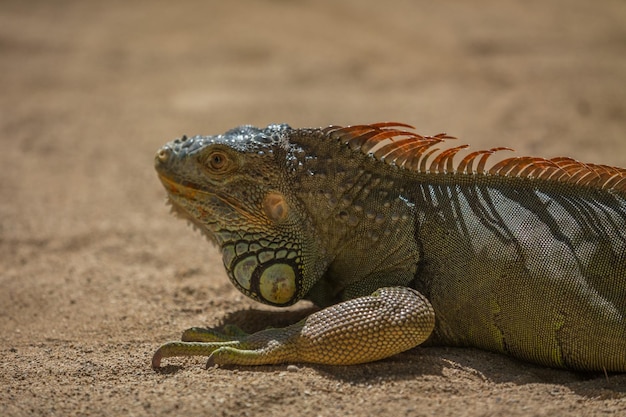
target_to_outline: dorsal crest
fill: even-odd
[[[467,154],[456,166],[453,160],[455,155],[469,145],[463,145],[441,149],[437,146],[445,144],[446,140],[455,138],[444,133],[431,136],[423,136],[406,129],[414,129],[410,125],[393,122],[383,122],[374,124],[343,127],[339,126],[330,126],[322,130],[326,135],[343,143],[354,150],[358,150],[388,164],[421,173],[430,174],[485,175],[547,180],[626,193],[626,169],[603,165],[582,163],[571,158],[561,157],[549,159],[537,157],[520,156],[507,158],[486,169],[487,160],[496,152],[513,149],[502,147],[476,151]]]

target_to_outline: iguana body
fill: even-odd
[[[190,329],[182,335],[185,342],[169,342],[156,352],[152,365],[158,367],[163,356],[211,355],[214,362],[252,364],[304,361],[337,364],[361,363],[386,357],[422,343],[480,347],[548,366],[585,370],[626,371],[626,169],[580,163],[570,159],[510,158],[485,170],[487,157],[501,148],[470,153],[456,166],[451,159],[463,146],[436,152],[448,136],[424,137],[403,129],[403,124],[380,124],[319,129],[293,129],[285,125],[272,125],[264,129],[243,126],[222,135],[176,139],[159,150],[154,164],[176,210],[199,227],[222,251],[225,267],[233,283],[245,294],[266,304],[287,305],[306,298],[325,309],[286,329],[271,329],[251,335],[234,332],[224,335],[210,330]]]

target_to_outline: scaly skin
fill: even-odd
[[[248,365],[291,362],[353,364],[382,359],[423,343],[479,347],[548,366],[585,370],[626,371],[626,169],[578,163],[566,158],[511,158],[485,170],[486,159],[497,149],[470,153],[456,167],[451,160],[462,147],[440,151],[427,165],[431,147],[442,143],[448,136],[423,137],[397,128],[407,125],[385,123],[344,128],[294,129],[282,124],[260,129],[244,126],[218,136],[180,138],[161,147],[155,159],[156,169],[176,212],[196,225],[221,251],[228,276],[241,292],[261,302],[282,307],[307,298],[325,309],[285,329],[270,329],[250,335],[232,330],[223,335],[212,330],[190,329],[183,334],[183,341],[166,343],[154,354],[153,367],[158,368],[163,357],[196,355],[209,356],[209,362]]]
[[[211,363],[224,364],[253,365],[292,362],[303,362],[340,365],[354,364],[378,360],[411,348],[423,342],[434,329],[434,312],[425,298],[415,291],[404,287],[382,289],[369,296],[363,297],[334,305],[313,314],[300,322],[283,329],[269,329],[250,335],[240,333],[234,336],[220,334],[211,330],[192,328],[183,333],[182,342],[172,342],[162,346],[154,355],[153,367],[158,368],[162,358],[171,356],[194,355],[211,356]]]

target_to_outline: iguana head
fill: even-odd
[[[301,299],[317,280],[312,234],[306,230],[308,222],[291,190],[290,167],[293,163],[294,150],[287,139],[290,127],[286,125],[271,125],[264,129],[247,126],[239,127],[217,136],[182,137],[166,144],[156,154],[155,167],[175,212],[192,223],[221,248],[224,263],[231,281],[245,294],[259,301],[274,305],[290,305]]]

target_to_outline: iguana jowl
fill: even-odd
[[[470,153],[455,166],[452,159],[463,146],[437,151],[448,135],[420,136],[399,122],[343,127],[293,129],[286,125],[270,125],[265,130],[245,125],[217,136],[181,137],[160,148],[154,162],[174,208],[220,247],[229,277],[241,292],[263,303],[285,306],[307,298],[324,309],[285,329],[271,329],[248,335],[236,329],[223,333],[195,327],[183,333],[183,341],[164,344],[154,355],[153,367],[169,356],[206,355],[215,363],[252,364],[303,362],[353,365],[390,356],[423,343],[478,347],[548,366],[585,370],[626,371],[626,169],[582,163],[566,158],[513,157],[486,168],[488,156],[502,148]]]

